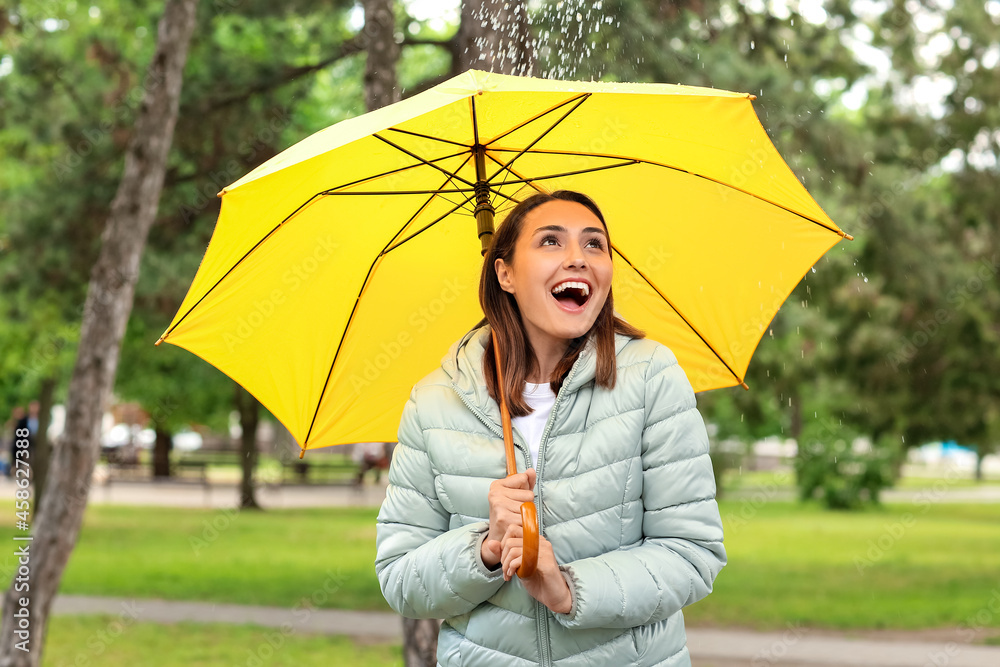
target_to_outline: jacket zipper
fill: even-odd
[[[497,428],[495,424],[469,402],[463,393],[457,388],[453,381],[452,385],[453,389],[467,407],[495,434],[502,439],[503,435],[502,428]],[[515,447],[520,450],[524,457],[526,462],[530,459],[526,447],[514,440]]]
[[[556,416],[556,410],[565,394],[565,390],[577,369],[576,363],[565,379],[555,400],[540,441],[536,474],[535,490],[539,534],[541,537],[543,529],[543,520],[541,488],[542,471],[544,464],[543,451]],[[540,663],[541,667],[549,667],[552,663],[549,653],[548,610],[542,603],[536,600],[536,631],[541,659]],[[501,438],[503,437],[502,429],[497,429],[494,423],[478,410],[452,382],[452,387],[466,406],[493,432]],[[521,450],[526,462],[530,460],[526,447],[515,441],[514,445]]]
[[[578,368],[575,363],[561,386],[554,403],[540,441],[536,473],[536,492],[538,509],[537,513],[539,535],[543,535],[542,488],[541,484],[544,465],[544,451],[550,431],[554,423],[557,409],[565,393],[565,389]],[[553,664],[549,653],[548,608],[536,599],[536,613],[537,633],[542,667],[547,667]]]

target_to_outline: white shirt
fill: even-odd
[[[533,467],[537,467],[537,462],[541,438],[555,402],[556,396],[552,390],[549,383],[537,384],[526,382],[523,395],[526,401],[534,410],[531,414],[520,417],[511,417],[512,426],[516,426],[525,439],[530,451]]]

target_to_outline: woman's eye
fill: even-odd
[[[604,245],[602,240],[598,238],[593,238],[587,242],[587,245],[595,244],[594,248],[595,247],[602,250],[604,249]],[[558,242],[558,239],[554,236],[546,236],[541,240],[540,245],[546,245],[548,241]]]

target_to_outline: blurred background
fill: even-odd
[[[135,286],[110,398],[99,422],[100,457],[78,470],[87,480],[79,544],[69,539],[41,664],[162,665],[425,664],[426,641],[389,615],[373,572],[375,521],[392,443],[362,443],[309,453],[300,463],[293,438],[249,393],[182,348],[151,345],[173,318],[199,265],[219,213],[217,192],[297,141],[329,125],[410,96],[472,67],[561,79],[678,83],[754,93],[759,120],[798,178],[853,241],[839,243],[809,271],[767,328],[745,378],[751,390],[723,389],[698,395],[710,433],[730,561],[709,598],[685,610],[694,664],[1000,665],[1000,620],[1000,164],[1000,0],[502,1],[470,0],[67,2],[41,0],[0,5],[0,466],[8,475],[0,484],[12,511],[0,513],[0,535],[15,535],[14,429],[31,431],[33,520],[51,462],[66,443],[70,382],[81,345],[88,285],[92,290],[111,204],[128,174],[125,153],[144,138],[139,120],[163,82],[147,71],[157,46],[158,25],[175,4],[195,12],[174,129],[138,274],[122,265],[118,282]],[[4,586],[17,574],[16,558],[0,562]]]

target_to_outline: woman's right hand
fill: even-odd
[[[481,556],[483,562],[488,568],[493,568],[500,563],[502,552],[501,542],[509,526],[521,526],[521,516],[520,507],[525,502],[531,502],[534,498],[533,489],[536,479],[536,471],[531,468],[523,473],[518,473],[492,482],[488,493],[489,509],[489,529],[487,537],[482,543]]]

